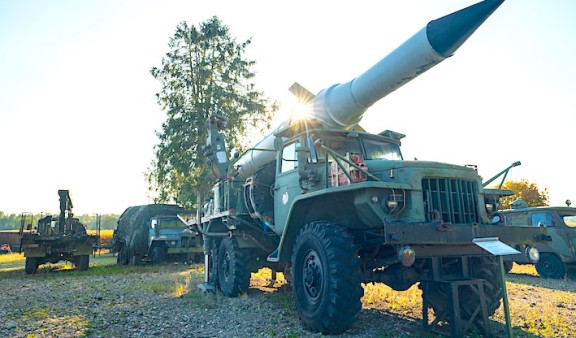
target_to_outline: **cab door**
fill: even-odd
[[[273,188],[274,192],[274,222],[276,226],[276,233],[281,233],[286,223],[289,211],[295,197],[301,194],[301,189],[299,183],[298,164],[296,150],[300,145],[300,144],[297,140],[287,144],[283,148],[281,157],[277,162],[277,171],[275,183]]]
[[[548,211],[536,211],[531,213],[531,221],[533,226],[542,226],[547,228],[547,232],[552,241],[548,245],[552,250],[552,252],[556,253],[563,261],[573,256],[569,238],[568,237],[568,229],[562,220],[562,217],[558,217],[557,213],[552,213]]]

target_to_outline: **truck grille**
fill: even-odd
[[[472,181],[453,179],[431,178],[423,178],[422,184],[425,214],[426,214],[426,221],[439,221],[453,223],[472,223],[479,222],[477,184]]]

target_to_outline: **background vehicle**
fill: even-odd
[[[130,263],[137,264],[142,258],[156,264],[166,259],[173,259],[184,260],[193,259],[195,255],[202,255],[201,235],[199,236],[187,225],[178,218],[176,214],[184,212],[181,206],[168,204],[151,204],[128,207],[119,217],[117,227],[114,232],[112,243],[112,252],[116,252],[118,264],[125,265]]]
[[[500,211],[501,219],[501,223],[506,226],[515,227],[545,227],[552,240],[550,242],[537,245],[540,255],[539,261],[534,265],[539,275],[544,278],[565,278],[568,268],[576,267],[576,208],[566,206],[528,207],[526,203],[519,199],[511,204],[512,209],[504,210]],[[514,262],[520,264],[534,264],[528,261],[524,255],[512,255],[505,257],[507,271],[510,271]]]
[[[60,213],[57,218],[51,215],[46,216],[38,220],[37,227],[32,230],[32,223],[31,214],[22,213],[20,232],[21,239],[20,252],[23,251],[26,258],[25,265],[25,274],[31,274],[35,273],[40,265],[46,263],[56,263],[63,260],[73,263],[78,270],[87,270],[89,267],[89,257],[93,252],[99,237],[98,235],[90,235],[86,233],[86,228],[78,219],[73,217],[72,209],[73,207],[71,198],[68,190],[58,190],[60,205]]]
[[[434,21],[367,71],[351,81],[329,87],[316,96],[296,83],[290,89],[311,109],[306,119],[288,121],[233,162],[229,162],[220,128],[225,126],[220,117],[213,115],[205,151],[217,179],[197,225],[204,238],[206,281],[227,296],[236,296],[248,290],[251,272],[263,266],[282,272],[292,284],[298,312],[304,326],[310,330],[329,334],[343,332],[354,324],[361,309],[362,283],[381,282],[401,292],[424,280],[445,281],[474,278],[483,279],[488,311],[491,316],[500,305],[502,294],[495,259],[473,243],[474,238],[496,237],[508,244],[532,245],[545,232],[545,228],[533,228],[527,231],[493,225],[488,218],[486,202],[499,194],[495,188],[487,194],[476,170],[470,167],[436,162],[404,161],[400,149],[402,134],[388,130],[375,134],[366,133],[358,124],[368,107],[452,54],[499,5],[502,1],[485,1]],[[480,302],[478,294],[471,288],[460,288],[462,318],[472,318]],[[440,286],[429,290],[429,302],[437,314],[448,309],[448,298]]]

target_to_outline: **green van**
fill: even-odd
[[[536,247],[540,253],[539,261],[534,265],[540,277],[560,279],[565,277],[569,267],[576,267],[576,208],[569,207],[571,201],[566,201],[567,206],[562,206],[528,207],[524,201],[518,200],[513,202],[510,209],[500,211],[501,218],[499,223],[508,226],[531,227],[546,227],[548,234],[551,238],[551,241]],[[509,273],[513,263],[522,264],[531,264],[523,253],[504,257],[506,269]]]

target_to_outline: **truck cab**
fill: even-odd
[[[183,222],[176,216],[170,215],[164,216],[157,216],[150,219],[149,228],[148,243],[149,247],[147,255],[154,265],[163,261],[167,256],[180,255],[185,256],[194,253],[195,249],[200,250],[201,245],[197,245],[196,241],[200,239],[197,235],[188,225]]]
[[[119,217],[112,241],[112,252],[117,253],[117,263],[121,265],[137,264],[142,260],[157,264],[167,259],[194,259],[196,255],[202,255],[201,237],[176,215],[184,211],[182,207],[172,204],[149,204],[128,207]]]

